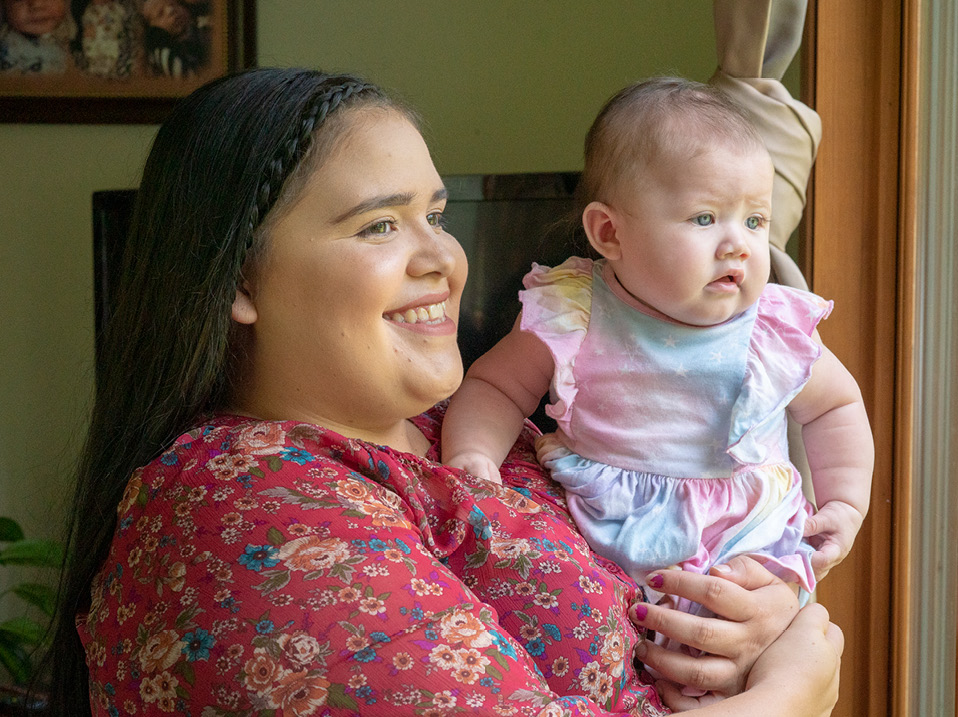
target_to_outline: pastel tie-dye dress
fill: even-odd
[[[786,407],[805,385],[822,348],[810,337],[819,321],[829,315],[831,303],[807,292],[769,283],[756,305],[721,325],[698,328],[650,316],[619,284],[607,263],[574,257],[554,269],[536,265],[524,279],[522,329],[538,336],[549,348],[556,363],[547,413],[558,422],[557,433],[540,446],[540,459],[567,491],[571,513],[594,550],[613,560],[640,582],[649,571],[674,566],[701,573],[742,553],[758,558],[772,571],[810,592],[816,583],[809,559],[814,550],[802,537],[804,522],[814,509],[803,495],[800,475],[788,459]],[[685,603],[676,607],[694,612],[698,606]]]

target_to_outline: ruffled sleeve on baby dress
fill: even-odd
[[[813,364],[821,356],[821,346],[810,337],[818,323],[830,314],[833,304],[809,292],[769,283],[758,302],[756,319],[748,351],[743,388],[733,407],[728,452],[733,459],[744,465],[757,465],[767,462],[768,456],[767,430],[784,420],[784,410],[810,379]]]
[[[556,268],[548,268],[534,263],[531,271],[523,279],[524,291],[520,291],[519,297],[523,307],[520,328],[537,336],[549,348],[555,363],[552,390],[553,404],[546,407],[546,414],[553,418],[570,438],[574,438],[570,423],[572,406],[577,390],[573,373],[575,358],[585,338],[591,309],[593,260],[572,256]]]

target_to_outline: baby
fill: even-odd
[[[134,0],[90,0],[82,13],[82,54],[83,68],[88,74],[104,78],[125,79],[135,75],[140,62],[140,32]]]
[[[192,77],[208,64],[210,46],[209,3],[192,0],[145,0],[142,7],[142,14],[146,25],[145,42],[149,65],[154,74],[178,78]]]
[[[41,74],[62,73],[67,70],[68,60],[67,44],[75,31],[75,26],[67,14],[67,0],[2,0],[3,22],[0,26],[0,71],[28,74]]]
[[[831,303],[809,293],[768,283],[773,165],[764,144],[744,112],[713,87],[678,79],[658,78],[625,88],[604,106],[586,137],[582,225],[600,260],[572,257],[556,268],[533,265],[520,294],[523,309],[511,332],[473,365],[449,405],[442,434],[442,460],[482,478],[499,481],[498,468],[528,416],[548,390],[558,430],[538,439],[538,458],[566,489],[570,511],[592,547],[642,582],[650,571],[675,566],[701,573],[742,553],[759,559],[772,571],[807,591],[848,553],[868,509],[874,447],[861,395],[853,376],[820,341],[815,325],[831,311]],[[803,497],[801,479],[787,456],[786,413],[801,424],[818,511]],[[674,607],[695,613],[700,606],[682,600]],[[663,597],[648,589],[652,601]]]

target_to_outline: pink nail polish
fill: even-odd
[[[633,613],[635,621],[640,622],[644,622],[647,616],[648,610],[647,606],[644,604],[638,604],[633,607]]]
[[[649,577],[647,581],[650,586],[654,588],[661,588],[664,583],[664,577],[660,574],[656,574]]]

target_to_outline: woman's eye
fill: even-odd
[[[755,230],[759,229],[763,226],[765,222],[764,218],[760,216],[755,215],[747,218],[745,222],[746,227],[751,230]]]
[[[445,216],[442,212],[433,212],[427,215],[427,222],[432,226],[437,228],[444,229],[447,225],[447,221]]]
[[[701,214],[693,217],[692,222],[697,225],[703,227],[712,225],[714,222],[714,217],[710,214]]]
[[[379,238],[387,236],[391,231],[395,229],[393,222],[384,220],[374,223],[361,230],[358,234],[359,237],[364,238]]]

